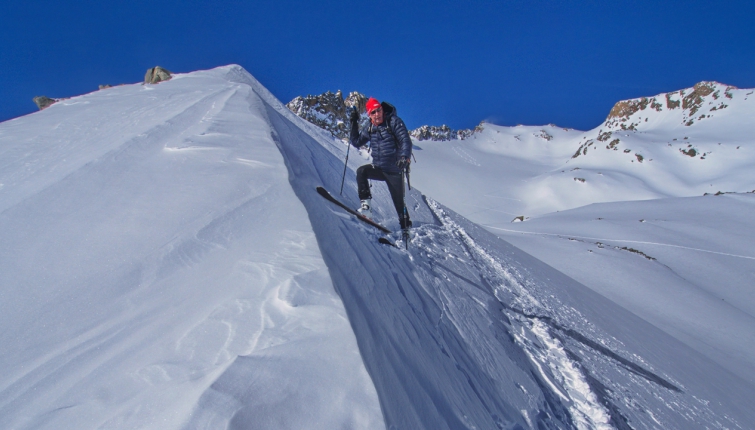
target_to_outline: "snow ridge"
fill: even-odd
[[[377,396],[363,365],[342,304],[335,293],[304,209],[291,189],[283,159],[272,138],[263,107],[272,97],[239,66],[180,75],[157,85],[124,85],[62,101],[43,111],[0,124],[0,240],[0,316],[3,372],[0,376],[0,427],[18,429],[189,429],[208,421],[219,427],[238,425],[266,428],[384,428]]]

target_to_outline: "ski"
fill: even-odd
[[[390,234],[391,230],[362,215],[357,211],[349,207],[331,195],[327,190],[322,187],[318,186],[316,189],[319,194],[327,200],[333,203],[342,208],[351,214],[355,216],[360,220],[378,229],[386,234]]]
[[[378,239],[378,243],[392,246],[398,249],[400,249],[398,245],[386,238],[382,237],[381,237]]]

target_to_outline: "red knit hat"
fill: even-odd
[[[376,99],[374,98],[369,98],[367,102],[366,103],[366,111],[368,114],[373,110],[381,106],[380,102]]]

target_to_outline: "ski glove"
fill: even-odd
[[[354,108],[351,109],[350,120],[352,124],[357,123],[359,123],[358,122],[360,118],[360,114],[358,110]]]
[[[411,162],[410,158],[406,157],[402,157],[397,161],[396,165],[403,170],[409,166]]]

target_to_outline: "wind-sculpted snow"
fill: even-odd
[[[264,118],[264,104],[253,88],[254,80],[238,66],[182,75],[154,86],[128,85],[62,101],[41,112],[0,124],[0,377],[0,429],[155,429],[248,427],[285,429],[384,428],[376,392],[364,367],[342,304],[334,291],[305,210],[288,183],[287,170]]]

